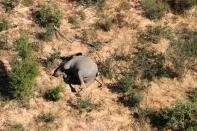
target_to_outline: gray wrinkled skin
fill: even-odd
[[[76,54],[69,56],[69,60],[67,59],[63,60],[63,61],[60,66],[56,69],[53,75],[53,76],[57,77],[61,75],[63,75],[64,79],[68,78],[72,80],[70,81],[74,81],[81,85],[82,88],[87,87],[94,82],[98,73],[98,68],[96,63],[91,59],[85,56],[81,56],[83,55],[79,53],[77,54]]]

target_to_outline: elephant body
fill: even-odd
[[[73,84],[81,84],[82,87],[87,87],[92,83],[93,83],[96,78],[96,77],[98,73],[98,68],[96,63],[91,59],[85,56],[82,56],[82,53],[79,53],[72,55],[68,57],[64,57],[63,60],[62,64],[56,69],[53,75],[57,77],[61,74],[63,74],[65,80],[66,80]]]

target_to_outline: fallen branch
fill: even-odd
[[[69,40],[60,30],[60,29],[55,26],[54,27],[54,28],[60,35],[62,37],[67,41],[71,43],[74,41]]]

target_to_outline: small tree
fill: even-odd
[[[17,42],[17,51],[18,53],[16,57],[12,60],[11,65],[12,69],[10,73],[9,74],[10,85],[9,90],[11,97],[18,98],[29,97],[32,93],[33,86],[35,82],[35,79],[39,72],[38,70],[39,70],[37,62],[33,59],[32,54],[32,50],[30,44],[29,45],[28,39],[26,35],[22,35],[18,41]]]

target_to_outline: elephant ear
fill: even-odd
[[[67,56],[61,57],[59,58],[63,61],[67,61],[71,60],[74,56],[79,56],[84,55],[80,52]]]

